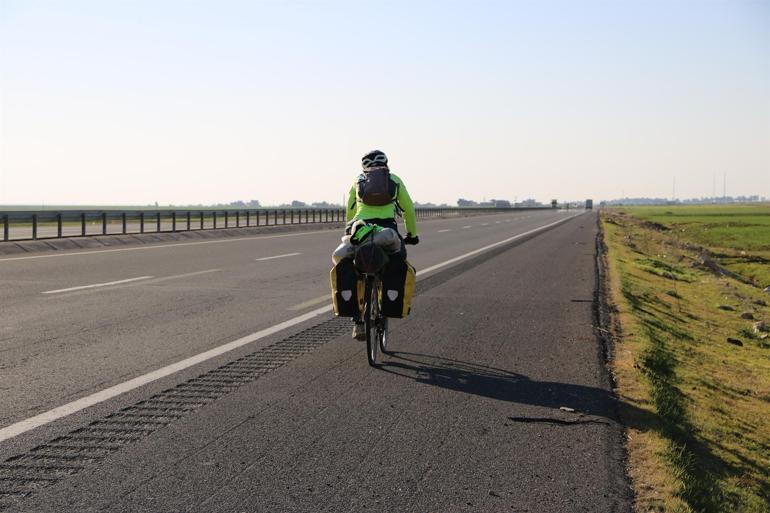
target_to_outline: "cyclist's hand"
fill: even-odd
[[[407,234],[407,235],[404,240],[404,243],[408,245],[415,245],[419,244],[419,236],[416,235],[412,236],[411,234]]]

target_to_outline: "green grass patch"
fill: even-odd
[[[770,285],[770,205],[763,203],[757,204],[729,205],[624,207],[618,210],[646,222],[645,226],[661,233],[670,232],[672,243],[702,246],[713,252],[717,262],[726,269],[742,276],[762,288]]]
[[[647,272],[659,276],[672,280],[678,281],[693,282],[696,278],[694,273],[688,271],[680,266],[665,262],[655,258],[643,258],[636,260],[636,264]]]
[[[757,320],[770,321],[770,308],[766,306],[766,295],[759,288],[694,265],[701,251],[680,243],[680,234],[671,214],[653,212],[648,207],[646,216],[629,215],[628,209],[602,211],[612,293],[621,329],[613,367],[618,380],[618,395],[622,399],[621,414],[629,430],[630,471],[637,494],[636,511],[715,513],[719,512],[758,513],[770,510],[770,344],[752,329]],[[710,214],[730,218],[729,212],[718,207]],[[728,248],[708,248],[714,256]],[[695,207],[688,212],[690,221],[699,209]],[[751,312],[754,319],[740,318],[744,312]],[[719,308],[729,304],[733,309]]]

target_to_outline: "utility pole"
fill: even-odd
[[[723,202],[726,202],[726,172],[724,172],[723,175]]]

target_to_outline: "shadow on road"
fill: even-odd
[[[617,421],[617,401],[611,391],[593,387],[548,381],[539,381],[533,380],[524,375],[497,368],[429,355],[404,352],[394,352],[380,366],[381,370],[422,383],[460,392],[508,402],[540,406],[558,410],[563,407],[573,409],[579,413]],[[516,417],[510,420],[525,422],[547,422],[562,423],[555,419],[522,418]]]

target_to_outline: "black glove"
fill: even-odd
[[[415,236],[410,235],[412,234],[407,234],[407,235],[404,240],[405,245],[415,245],[419,244],[419,236],[415,235]]]

